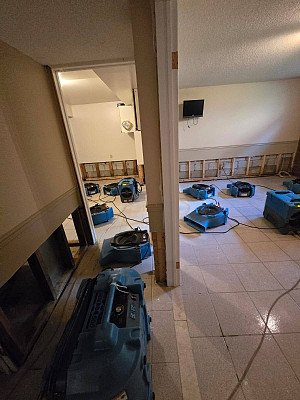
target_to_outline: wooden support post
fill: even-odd
[[[75,263],[68,242],[65,232],[62,225],[60,227],[55,230],[53,234],[57,243],[61,258],[63,264],[66,269],[71,269],[75,267]]]
[[[28,258],[28,263],[33,274],[39,285],[44,296],[46,300],[52,301],[56,299],[56,293],[46,267],[43,260],[42,256],[38,250]]]
[[[190,179],[191,178],[190,173],[191,167],[190,169],[191,161],[187,161],[188,169],[188,179]]]
[[[75,228],[79,242],[80,246],[84,246],[93,244],[93,240],[90,229],[88,221],[87,216],[83,207],[78,207],[72,214],[72,216]]]
[[[16,365],[20,366],[24,360],[25,354],[22,349],[18,339],[13,331],[13,328],[10,322],[6,316],[2,308],[0,306],[0,332],[1,344],[9,356],[13,361]]]
[[[123,175],[127,176],[128,174],[126,161],[124,160],[122,161],[123,167]]]
[[[202,163],[202,177],[204,180],[205,176],[205,160],[203,160]]]
[[[216,177],[218,178],[220,174],[220,159],[217,159],[217,176]]]
[[[247,157],[246,172],[246,176],[250,175],[249,174],[250,162],[251,157],[249,156]]]
[[[281,168],[282,154],[277,154],[277,158],[276,169],[276,175],[280,170]]]
[[[231,161],[231,177],[235,176],[234,175],[235,165],[235,157],[233,157]]]
[[[97,176],[99,179],[101,176],[100,172],[99,163],[97,162],[95,163]]]
[[[263,155],[262,162],[260,170],[259,175],[262,175],[263,174],[266,160],[266,155]]]
[[[84,180],[86,180],[87,176],[87,174],[85,168],[85,164],[80,164],[80,169],[83,181]]]
[[[109,166],[110,176],[113,177],[114,175],[113,163],[111,162],[109,162]]]

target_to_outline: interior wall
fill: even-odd
[[[179,132],[179,139],[180,157],[182,161],[187,155],[194,157],[201,156],[201,148],[212,149],[205,156],[214,158],[214,152],[216,147],[232,148],[230,152],[232,157],[242,155],[245,146],[256,146],[261,145],[260,150],[263,154],[266,151],[280,151],[282,145],[286,152],[286,143],[290,142],[292,151],[295,151],[300,132],[300,115],[299,111],[300,97],[300,79],[286,80],[204,87],[180,89],[179,94],[180,111]],[[205,99],[204,116],[194,121],[190,120],[190,129],[187,125],[187,121],[182,119],[182,106],[183,100],[191,100],[193,99]],[[251,153],[257,151],[253,148],[246,150]],[[274,144],[274,149],[269,148],[270,143]],[[190,150],[194,151],[192,156]]]
[[[100,103],[77,105],[72,105],[72,112],[73,116],[70,120],[76,148],[79,163],[84,163],[104,161],[112,161],[136,159],[136,154],[134,138],[134,133],[121,133],[121,124],[120,113],[116,102],[107,102],[105,103]]]
[[[0,287],[50,235],[79,204],[79,200],[75,175],[63,124],[50,73],[42,66],[13,48],[0,41],[1,110],[1,154],[0,158],[1,166],[1,214],[0,237],[1,258],[0,271]]]

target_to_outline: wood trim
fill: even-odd
[[[172,51],[172,69],[178,70],[178,51],[174,51],[173,53]]]
[[[80,164],[80,169],[83,181],[84,180],[85,180],[87,179],[87,175],[85,167],[85,164]]]
[[[28,263],[33,274],[39,285],[44,296],[46,300],[52,301],[57,298],[56,293],[46,267],[41,254],[38,250],[32,254],[28,259]]]

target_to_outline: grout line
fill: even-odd
[[[179,366],[181,381],[183,400],[201,400],[201,396],[197,376],[195,363],[192,350],[191,337],[190,339],[187,323],[186,321],[175,321],[175,328],[179,362]]]

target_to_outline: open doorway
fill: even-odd
[[[116,235],[126,231],[148,231],[148,216],[146,208],[146,192],[138,97],[135,67],[134,63],[98,66],[73,70],[59,70],[55,72],[72,143],[74,147],[74,161],[79,168],[86,202],[91,213],[91,219],[100,247]],[[133,263],[140,272],[148,272],[153,270],[153,260],[150,242],[146,253],[141,252],[140,264],[136,259]],[[67,221],[69,229],[66,231],[69,242],[74,241],[71,218]],[[102,257],[102,267],[106,263]]]

